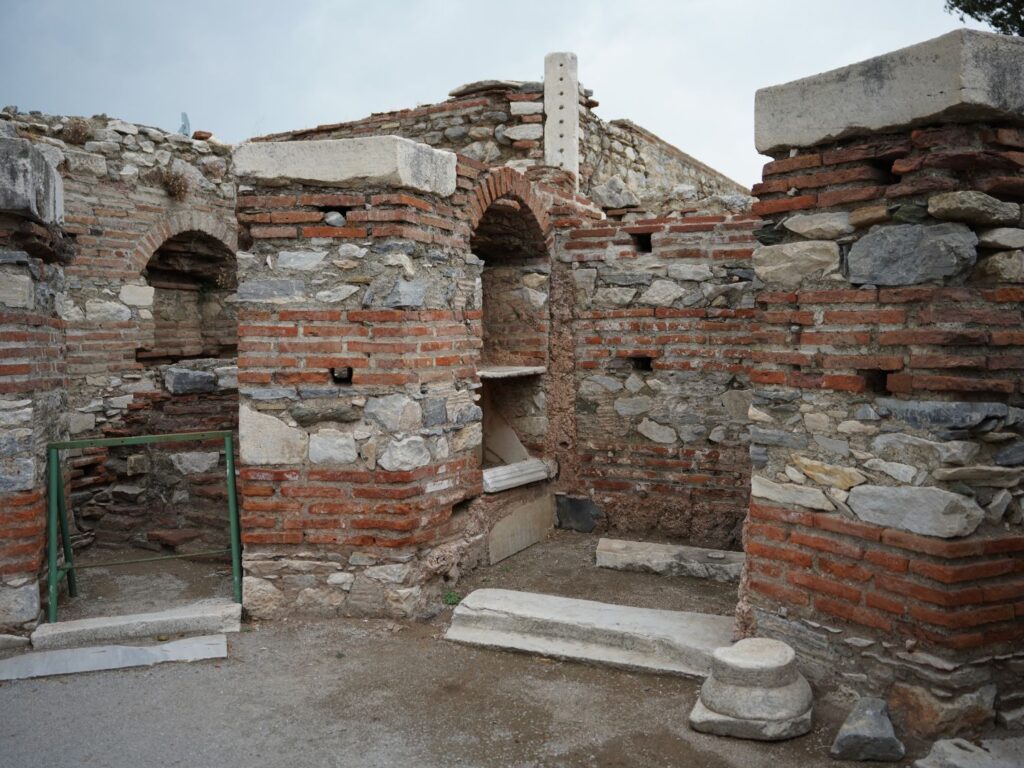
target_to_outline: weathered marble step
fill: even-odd
[[[226,635],[220,634],[207,636],[191,637],[151,646],[108,645],[48,651],[33,651],[0,661],[0,680],[16,680],[58,675],[146,666],[167,662],[187,662],[227,657]]]
[[[669,673],[698,678],[706,677],[710,671],[712,651],[731,642],[733,617],[631,607],[548,595],[499,589],[482,589],[470,593],[455,609],[446,639],[469,644],[534,653],[546,656],[586,661],[624,668]]]
[[[30,637],[35,650],[67,648],[105,643],[117,643],[129,640],[150,638],[160,635],[207,635],[215,633],[240,631],[241,605],[225,599],[210,599],[157,612],[91,618],[39,625]]]
[[[708,549],[668,544],[601,538],[596,549],[596,563],[598,567],[630,571],[652,572],[657,574],[689,576],[723,582],[735,582],[739,580],[744,560],[744,553]]]

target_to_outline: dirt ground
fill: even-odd
[[[229,635],[229,656],[226,660],[0,683],[0,766],[14,768],[182,766],[191,768],[401,766],[428,768],[450,766],[683,766],[698,768],[822,768],[837,765],[826,756],[840,714],[821,710],[814,732],[800,739],[773,745],[703,736],[689,730],[685,720],[700,690],[697,681],[608,669],[452,644],[440,638],[452,611],[447,607],[429,622],[407,623],[376,620],[288,621],[249,625],[239,635]],[[597,538],[558,531],[547,541],[461,582],[456,591],[464,593],[481,585],[525,589],[645,606],[730,613],[736,588],[693,580],[599,571],[592,564]],[[204,568],[176,572],[192,599],[225,592],[228,578],[202,595]],[[114,594],[107,594],[105,606],[128,605]],[[83,595],[98,593],[94,581]],[[198,585],[182,577],[199,574]]]

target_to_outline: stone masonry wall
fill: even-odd
[[[627,120],[602,121],[589,107],[589,100],[581,105],[581,152],[580,189],[602,207],[616,209],[636,207],[650,211],[670,210],[674,207],[716,195],[737,199],[746,197],[749,190],[639,126]]]
[[[365,119],[266,136],[259,139],[272,141],[355,138],[369,136],[396,135],[422,142],[438,149],[450,150],[487,165],[507,165],[520,170],[543,163],[543,86],[536,82],[484,81],[453,90],[448,101],[414,108],[374,114]]]
[[[1024,338],[1020,331],[1024,301],[1024,244],[1020,200],[1024,193],[1020,159],[1024,131],[1000,123],[940,123],[776,152],[755,192],[761,199],[753,209],[767,218],[752,264],[766,288],[756,296],[761,339],[752,358],[752,498],[744,536],[747,555],[741,615],[758,634],[780,637],[797,647],[808,670],[819,680],[837,676],[850,687],[886,695],[897,718],[920,735],[932,737],[986,722],[998,711],[1021,706],[1020,643],[1024,633],[1024,531],[1021,527],[1024,466]]]
[[[487,173],[483,164],[460,158],[450,195],[417,188],[397,188],[366,180],[332,185],[288,182],[287,178],[249,179],[239,198],[239,220],[247,250],[239,255],[239,363],[242,506],[247,610],[260,617],[288,613],[421,615],[437,609],[441,582],[479,560],[489,520],[487,510],[453,512],[453,506],[482,493],[479,449],[482,438],[477,371],[482,347],[481,262],[469,249],[470,235],[493,201],[503,197],[531,212],[543,233],[558,189],[532,185],[510,168]],[[416,153],[423,164],[447,162],[442,154],[387,136],[380,140]],[[316,151],[338,152],[335,168],[346,165],[346,142],[331,142]]]
[[[41,608],[39,578],[43,564],[46,526],[46,443],[66,437],[63,415],[66,405],[65,335],[56,308],[64,284],[64,266],[73,255],[61,228],[63,221],[62,187],[58,176],[29,142],[17,138],[0,123],[0,165],[5,169],[0,185],[0,633],[24,632],[35,626]]]
[[[490,166],[504,165],[521,171],[545,165],[543,126],[546,117],[542,82],[498,81],[475,82],[453,90],[446,102],[373,115],[365,119],[266,136],[259,140],[299,140],[388,135],[398,135],[454,152]],[[714,195],[745,196],[749,190],[628,120],[603,121],[593,110],[598,106],[590,91],[580,87],[578,99],[580,122],[579,155],[579,189],[601,207],[613,209],[639,207],[649,210],[664,210],[666,200],[694,201]]]
[[[160,370],[141,355],[159,347],[153,310],[155,289],[147,284],[145,270],[153,254],[172,238],[202,237],[217,244],[228,256],[237,243],[234,213],[235,184],[231,177],[229,147],[208,136],[196,139],[101,116],[86,119],[21,113],[10,107],[0,114],[0,127],[32,142],[62,176],[66,208],[66,227],[75,244],[76,260],[66,271],[64,289],[56,300],[67,338],[68,406],[67,424],[73,437],[121,435],[130,432],[132,402],[144,402],[163,391]],[[159,474],[127,476],[122,458],[108,465],[108,453],[101,449],[71,454],[72,478],[71,508],[79,510],[97,498],[100,507],[111,502],[110,486],[120,481],[135,487],[159,480]],[[233,343],[233,333],[218,334],[215,342]],[[103,514],[96,506],[90,514]]]
[[[738,549],[749,484],[749,462],[745,442],[750,386],[745,367],[749,346],[757,341],[754,297],[759,284],[750,265],[756,217],[742,210],[713,213],[701,211],[596,222],[570,231],[559,255],[570,264],[576,294],[572,323],[576,368],[573,378],[578,445],[579,478],[574,491],[587,495],[600,507],[612,532],[633,536],[665,536],[703,546]]]

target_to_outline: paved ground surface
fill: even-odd
[[[823,708],[811,735],[782,744],[765,745],[699,735],[686,728],[686,717],[699,691],[695,681],[625,672],[456,645],[439,639],[451,613],[447,609],[426,623],[351,620],[253,625],[229,639],[229,659],[0,684],[0,764],[3,768],[83,766],[223,768],[373,766],[692,766],[696,768],[820,768],[837,765],[826,756],[840,713]],[[481,586],[520,588],[638,605],[729,613],[733,586],[596,570],[592,557],[597,538],[561,533],[544,543],[464,581],[458,591]]]

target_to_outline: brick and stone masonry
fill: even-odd
[[[1024,699],[1021,672],[1024,631],[1024,531],[1021,527],[1024,466],[1024,337],[1020,331],[1024,306],[1024,237],[1020,202],[1024,197],[1024,85],[1024,41],[963,30],[868,62],[757,93],[757,148],[775,158],[765,166],[754,211],[765,218],[752,264],[764,287],[756,296],[750,369],[752,491],[744,535],[747,563],[741,589],[740,619],[749,632],[784,639],[795,647],[811,677],[886,696],[899,723],[928,738],[978,725],[1019,707]]]
[[[529,259],[502,263],[500,306],[516,300],[523,313],[547,304],[551,219],[561,209],[577,218],[601,214],[558,186],[529,181],[513,169],[496,169],[398,137],[253,143],[238,147],[233,158],[242,182],[237,211],[245,250],[238,255],[240,438],[246,606],[257,617],[288,613],[421,615],[437,604],[442,579],[481,559],[485,536],[499,514],[487,501],[454,514],[453,507],[480,495],[484,433],[478,393],[486,342],[484,263],[470,248],[496,256],[526,249]],[[533,425],[532,447],[555,472],[554,435],[566,419],[512,411],[508,420]],[[530,342],[530,360],[521,360],[523,339],[504,331],[495,348],[499,364],[546,362],[547,345]],[[511,286],[512,263],[519,264],[519,288]],[[524,502],[532,491],[515,489],[511,498]],[[545,404],[543,385],[531,402]]]
[[[230,169],[230,148],[212,137],[194,138],[102,116],[87,119],[22,113],[7,107],[0,124],[13,135],[31,142],[63,179],[66,230],[77,256],[67,268],[55,305],[67,339],[67,427],[74,438],[234,428],[237,423],[234,294],[236,233],[234,202],[236,187]],[[215,440],[211,445],[187,444],[128,449],[90,449],[66,453],[74,525],[103,545],[155,548],[185,543],[204,549],[227,539],[223,475],[222,444]]]
[[[63,229],[64,205],[62,181],[43,155],[30,142],[16,137],[12,131],[0,131],[0,167],[4,168],[4,182],[0,189],[0,636],[35,624],[40,611],[39,573],[42,565],[46,516],[45,443],[66,436],[66,362],[63,324],[57,314],[57,301],[64,288],[64,268],[74,254]]]

